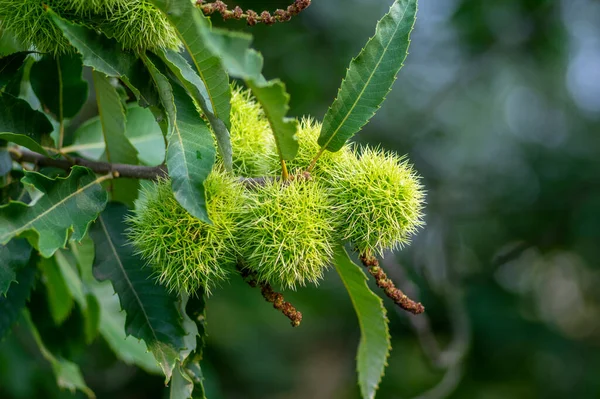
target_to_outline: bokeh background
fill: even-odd
[[[544,398],[600,398],[600,146],[600,2],[593,0],[422,0],[409,55],[395,85],[379,113],[356,139],[407,155],[421,175],[427,191],[426,224],[409,248],[386,256],[383,265],[397,285],[426,305],[426,314],[417,317],[401,312],[386,298],[393,349],[377,398],[385,399],[432,398],[517,399]],[[352,305],[335,272],[330,271],[321,285],[284,293],[304,314],[302,326],[295,329],[254,290],[237,280],[216,291],[208,303],[208,345],[203,365],[209,399],[359,399],[354,366],[359,330]],[[291,94],[292,115],[312,115],[320,120],[335,96],[348,63],[373,33],[376,22],[388,9],[392,0],[314,0],[311,7],[287,24],[249,28],[242,23],[228,21],[227,26],[253,32],[256,46],[265,56],[265,77],[281,77]],[[163,398],[167,394],[161,379],[117,362],[100,339],[90,351],[79,354],[86,380],[101,398]],[[12,337],[0,346],[0,386],[10,387],[7,397],[74,397],[55,390],[51,375]],[[233,1],[229,4],[257,10],[285,7],[290,0],[272,1]],[[219,16],[214,16],[215,25],[224,26]]]

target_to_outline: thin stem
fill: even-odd
[[[282,159],[281,158],[282,174],[282,179],[283,181],[287,181],[289,179],[289,175],[285,161]]]
[[[318,160],[324,152],[325,151],[325,147],[321,147],[319,151],[311,162],[311,163],[307,169],[307,173],[311,173],[315,166]]]
[[[64,108],[63,87],[63,83],[62,72],[59,58],[57,56],[56,61],[58,74],[59,94],[59,132],[58,149],[61,150],[64,140],[64,134],[65,130],[64,125]]]

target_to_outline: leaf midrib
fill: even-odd
[[[332,134],[329,140],[321,148],[327,148],[332,140],[336,137],[339,131],[345,123],[354,110],[356,106],[362,97],[367,88],[370,84],[373,77],[378,69],[380,64],[387,53],[388,49],[392,42],[394,37],[400,28],[401,22],[397,24],[397,25],[395,30],[387,44],[372,73],[358,96],[352,106],[336,129]],[[401,17],[399,21],[403,21],[409,6],[408,2]],[[377,32],[376,32],[372,39],[376,38]],[[388,13],[386,17],[390,14]],[[370,42],[366,45],[370,44]]]
[[[30,226],[40,219],[45,216],[64,203],[70,199],[74,196],[79,194],[83,192],[92,186],[99,183],[112,177],[111,175],[107,175],[96,179],[85,186],[75,191],[53,205],[45,211],[41,213],[36,217],[28,222],[24,225],[17,229],[9,232],[0,237],[0,242],[9,236],[13,235],[17,235],[26,230]]]
[[[101,215],[98,219],[109,244],[110,248],[113,253],[118,265],[120,269],[138,304],[144,317],[155,340],[158,341],[158,338],[156,334],[148,316],[146,312],[142,302],[135,289],[129,277],[126,272],[123,264],[116,249],[102,217]]]

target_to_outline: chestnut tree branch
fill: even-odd
[[[87,167],[97,174],[111,174],[116,178],[130,178],[152,180],[167,176],[167,169],[165,165],[156,166],[154,167],[93,161],[82,158],[74,157],[69,157],[69,159],[57,159],[49,157],[29,151],[24,151],[10,150],[11,158],[15,161],[21,163],[31,163],[42,167],[46,166],[69,170],[75,165]]]

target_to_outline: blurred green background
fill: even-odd
[[[398,310],[386,297],[393,349],[378,399],[430,398],[522,399],[537,398],[600,398],[600,198],[600,2],[593,0],[422,0],[409,56],[382,110],[358,136],[358,142],[378,145],[408,155],[422,176],[427,191],[426,224],[410,247],[386,257],[382,265],[397,285],[426,306],[426,315],[414,317]],[[351,399],[359,397],[354,365],[359,330],[352,306],[334,270],[329,272],[321,285],[284,294],[305,316],[301,327],[295,329],[255,291],[239,279],[217,290],[208,302],[208,347],[203,365],[209,399]],[[335,95],[350,59],[359,52],[392,0],[314,0],[312,6],[289,23],[248,28],[242,22],[227,22],[228,27],[252,31],[256,47],[264,54],[266,78],[280,77],[288,86],[294,116],[309,114],[321,119]],[[117,362],[101,339],[88,351],[76,355],[90,387],[102,398],[166,398],[162,380]],[[50,372],[41,366],[17,331],[0,346],[0,388],[0,397],[73,397],[55,390]],[[258,10],[285,7],[290,0],[230,2]],[[215,25],[224,26],[219,16],[214,16]]]

